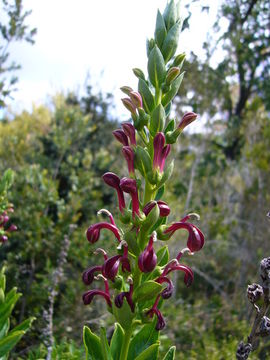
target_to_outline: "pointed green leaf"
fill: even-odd
[[[165,123],[166,116],[165,111],[162,105],[160,103],[154,110],[151,115],[150,122],[150,126],[149,131],[150,129],[150,133],[153,137],[155,136],[157,132],[163,131],[163,130]]]
[[[134,359],[137,360],[157,360],[159,351],[159,347],[160,343],[158,341],[157,343],[152,345],[145,350],[138,356]]]
[[[135,303],[137,301],[142,302],[147,300],[154,299],[162,290],[162,285],[154,281],[150,280],[143,283],[135,290],[134,295],[134,299]]]
[[[126,300],[126,298],[124,298],[123,304],[121,308],[117,308],[113,301],[113,314],[114,314],[117,321],[121,325],[124,330],[129,329],[135,315],[136,314],[132,312],[131,309]]]
[[[167,264],[169,259],[169,253],[168,246],[163,246],[158,250],[156,256],[157,254],[157,262],[158,266],[163,266]]]
[[[10,322],[8,318],[3,324],[0,329],[0,339],[4,338],[6,336],[9,329],[10,323]]]
[[[5,292],[6,284],[5,269],[5,268],[4,266],[1,270],[0,275],[0,287],[3,291],[4,292]]]
[[[181,28],[182,24],[178,21],[169,31],[162,46],[161,51],[162,54],[165,62],[166,63],[173,57],[177,49],[179,40],[179,35]]]
[[[152,162],[149,154],[147,150],[138,145],[135,150],[135,166],[140,172],[143,177],[146,177],[147,173],[152,171]]]
[[[156,323],[157,322],[153,321],[151,322],[153,323],[144,325],[138,333],[131,339],[128,355],[128,360],[133,360],[146,349],[157,342],[159,334],[159,333],[155,328]]]
[[[161,48],[162,45],[167,33],[165,23],[163,18],[162,15],[158,9],[156,20],[155,35],[155,40],[159,48]]]
[[[83,331],[83,340],[86,351],[86,359],[94,360],[99,359],[103,360],[104,359],[102,353],[101,343],[100,338],[96,335],[86,326],[84,326]]]
[[[16,331],[23,331],[25,332],[30,329],[32,322],[37,318],[33,317],[29,317],[31,318],[25,320],[21,323],[11,330],[9,334],[10,334]]]
[[[175,352],[176,348],[175,346],[172,346],[168,351],[163,359],[164,360],[174,360],[175,356]]]
[[[149,78],[152,84],[155,88],[160,88],[162,83],[164,82],[166,75],[166,69],[164,59],[161,52],[157,46],[155,46],[151,51],[149,56],[148,63],[148,70]]]
[[[9,353],[21,338],[24,334],[24,331],[19,331],[12,333],[13,334],[7,336],[0,340],[0,357],[2,357]]]
[[[111,353],[113,360],[119,360],[120,358],[121,349],[124,336],[124,332],[120,324],[116,323],[115,324],[115,328],[111,341],[110,345]]]
[[[142,97],[143,101],[144,110],[149,114],[151,113],[154,108],[154,97],[146,82],[144,80],[140,79],[139,78],[138,89],[138,90]]]
[[[163,185],[171,176],[173,172],[174,166],[174,159],[166,169],[163,174],[161,179],[157,186],[158,186],[158,188],[162,186],[163,186]]]
[[[167,29],[168,30],[174,25],[177,20],[177,9],[175,5],[174,0],[170,0],[167,5],[164,11],[163,16]]]
[[[175,120],[173,119],[171,120],[170,120],[166,127],[164,132],[165,134],[170,131],[173,131],[175,127]]]
[[[165,107],[170,103],[178,92],[180,86],[184,76],[184,72],[178,76],[173,82],[170,89],[162,98],[162,105]]]
[[[113,360],[111,356],[110,348],[108,342],[106,334],[106,329],[103,327],[101,327],[100,331],[100,335],[102,350],[104,360]]]

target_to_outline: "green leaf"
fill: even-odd
[[[157,265],[159,266],[163,266],[167,264],[169,259],[169,253],[168,246],[165,245],[158,250],[156,254],[157,256]]]
[[[160,88],[162,83],[164,82],[166,75],[166,69],[164,59],[161,52],[157,46],[155,46],[151,51],[149,56],[148,63],[148,70],[149,78],[152,84],[155,88]]]
[[[174,159],[166,169],[164,172],[162,177],[160,181],[157,186],[158,186],[158,188],[162,186],[163,186],[163,185],[171,176],[173,172],[174,166]]]
[[[16,331],[23,331],[25,332],[30,329],[32,322],[37,318],[33,317],[29,317],[31,318],[25,320],[21,323],[11,330],[9,334],[10,334]]]
[[[179,34],[182,26],[180,22],[177,22],[169,31],[162,46],[161,51],[162,54],[165,62],[166,63],[173,57],[177,49],[179,40]]]
[[[163,186],[159,188],[156,194],[155,199],[157,201],[161,199],[164,193],[165,189],[165,185],[163,185]]]
[[[86,359],[89,359],[90,356],[90,360],[103,359],[101,344],[100,338],[96,335],[86,326],[84,326],[83,331],[83,340],[86,351]]]
[[[175,356],[175,352],[176,348],[175,346],[172,346],[168,351],[163,359],[164,360],[174,360]]]
[[[152,162],[149,154],[147,150],[138,145],[135,150],[135,167],[138,168],[138,169],[143,177],[146,177],[147,173],[152,171]]]
[[[143,283],[135,290],[134,295],[134,299],[135,303],[137,301],[141,302],[155,298],[162,290],[162,285],[152,280],[150,280]]]
[[[145,111],[149,114],[151,113],[154,108],[155,103],[154,102],[154,97],[146,82],[144,80],[140,79],[139,78],[138,86],[138,90],[141,95],[143,100],[143,104]]]
[[[168,30],[174,25],[177,20],[177,9],[175,5],[174,0],[171,0],[167,5],[164,11],[163,16],[166,26]]]
[[[128,355],[128,360],[133,360],[138,356],[146,349],[157,342],[159,334],[159,332],[155,329],[156,321],[152,321],[152,322],[153,323],[144,325],[138,333],[131,339]]]
[[[4,292],[5,292],[6,284],[5,269],[5,268],[4,266],[1,270],[0,275],[0,287],[3,291]]]
[[[13,334],[7,336],[0,340],[0,357],[2,357],[9,353],[9,351],[13,349],[13,348],[21,338],[24,334],[24,331],[19,331],[12,333]]]
[[[106,329],[103,327],[101,327],[100,332],[101,343],[103,356],[104,360],[113,360],[111,356],[110,348],[108,342],[106,334]]]
[[[154,137],[158,131],[163,131],[163,130],[165,123],[166,116],[165,111],[162,105],[160,103],[153,111],[151,115],[150,122],[150,126],[149,131],[150,129],[150,134]]]
[[[172,82],[170,90],[162,97],[162,101],[161,101],[163,106],[166,107],[173,99],[178,92],[180,86],[184,76],[184,72],[181,74]]]
[[[161,48],[162,45],[167,33],[165,23],[163,18],[162,15],[158,9],[156,20],[155,35],[155,40],[159,48]]]
[[[116,323],[115,324],[115,328],[111,341],[110,345],[111,353],[113,360],[119,360],[120,358],[121,349],[124,336],[124,332],[120,324]]]
[[[156,360],[158,358],[159,348],[160,343],[158,341],[157,343],[152,345],[142,352],[140,355],[135,358],[135,360]]]
[[[1,326],[0,331],[0,339],[4,338],[6,336],[9,329],[10,323],[9,319],[7,319],[3,324],[3,326]]]
[[[171,120],[170,120],[166,127],[164,131],[165,134],[170,131],[173,131],[175,126],[175,120],[173,119]]]
[[[121,325],[124,330],[129,329],[135,315],[136,314],[132,312],[129,305],[126,300],[126,298],[124,298],[123,304],[121,308],[117,308],[113,301],[113,314],[114,314],[117,321]]]

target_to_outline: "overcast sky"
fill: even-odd
[[[146,69],[146,53],[145,46],[146,38],[153,36],[157,8],[163,11],[166,5],[167,0],[40,0],[23,0],[25,10],[32,9],[32,13],[27,20],[30,27],[37,27],[38,32],[33,46],[23,43],[14,44],[10,48],[10,58],[22,65],[22,69],[18,72],[19,82],[17,86],[18,90],[13,96],[13,100],[8,102],[11,108],[17,111],[24,109],[31,110],[33,103],[39,104],[48,101],[49,97],[60,91],[75,90],[82,89],[88,72],[96,91],[112,92],[115,98],[116,110],[120,117],[126,116],[126,112],[120,104],[121,93],[118,89],[124,85],[136,87],[137,82],[131,69],[135,67]],[[205,1],[201,0],[193,6],[190,31],[185,31],[180,37],[178,52],[194,52],[202,56],[202,45],[210,28],[214,21],[219,1],[211,1],[210,14],[200,12],[200,7]],[[189,0],[182,0],[182,6],[184,18],[186,13],[183,5]]]

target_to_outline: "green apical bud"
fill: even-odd
[[[134,74],[137,78],[145,80],[145,76],[142,70],[138,68],[133,68],[132,70]]]
[[[147,39],[146,44],[147,54],[148,58],[151,51],[155,46],[155,40],[153,39]]]
[[[170,68],[167,74],[166,79],[166,84],[171,84],[173,80],[177,78],[177,77],[180,73],[180,71],[179,67],[174,67]]]

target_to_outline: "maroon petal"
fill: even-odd
[[[113,282],[116,276],[120,265],[120,261],[121,255],[116,255],[112,257],[105,261],[102,267],[102,273],[106,278],[111,280]]]
[[[128,146],[128,138],[124,132],[123,130],[119,129],[115,130],[113,132],[114,137],[123,145],[126,146]]]
[[[102,266],[94,266],[89,268],[83,272],[82,277],[83,282],[87,285],[89,285],[93,282],[94,278],[96,272],[100,272],[102,270]]]
[[[171,297],[174,289],[174,286],[172,282],[168,277],[164,276],[161,276],[155,281],[161,284],[163,283],[167,283],[169,285],[162,291],[161,295],[163,299],[167,299]]]
[[[108,305],[109,306],[111,307],[112,306],[110,298],[110,296],[103,291],[99,290],[91,290],[86,292],[85,292],[82,297],[83,301],[85,305],[89,305],[92,301],[94,297],[94,296],[99,295],[97,296],[102,296],[106,301]]]

